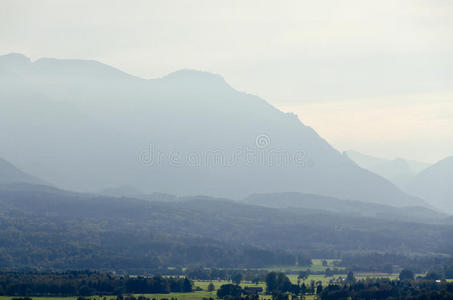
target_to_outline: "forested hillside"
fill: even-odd
[[[384,220],[377,218],[364,218],[313,210],[291,210],[267,208],[243,204],[228,200],[203,197],[181,198],[177,201],[165,202],[110,197],[66,192],[52,188],[40,187],[26,188],[22,186],[18,188],[0,188],[0,267],[15,268],[60,269],[79,269],[94,268],[99,269],[139,271],[171,266],[186,266],[192,264],[222,267],[255,267],[274,265],[295,265],[297,255],[304,254],[314,257],[340,257],[346,254],[360,254],[372,252],[429,255],[437,253],[450,253],[453,230],[451,225],[434,225]]]

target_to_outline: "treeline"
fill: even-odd
[[[219,269],[215,268],[193,267],[189,267],[184,270],[184,275],[188,278],[194,280],[204,280],[208,281],[217,280],[227,280],[225,281],[233,280],[233,278],[238,278],[239,275],[242,280],[252,282],[260,282],[264,281],[267,271],[263,270],[258,270],[254,269],[250,270],[236,269]]]
[[[341,285],[338,284],[326,286],[319,294],[319,299],[324,300],[351,299],[353,300],[366,299],[435,299],[441,300],[444,299],[453,299],[453,283],[442,282],[438,282],[431,280],[400,280],[378,279],[368,279]]]
[[[41,273],[32,273],[0,272],[0,295],[15,296],[80,296],[103,295],[142,294],[149,294],[158,293],[163,294],[173,292],[183,293],[192,292],[193,288],[193,283],[186,278],[154,276],[147,277],[137,276],[139,277],[119,276],[109,273],[93,272],[88,271],[84,272]]]
[[[273,300],[288,300],[290,295],[291,295],[293,299],[298,296],[321,294],[323,288],[321,280],[317,282],[313,281],[309,283],[302,282],[294,283],[291,282],[287,275],[281,272],[270,272],[265,275],[264,280],[266,284],[265,294],[272,295]],[[220,298],[230,300],[237,300],[241,299],[245,300],[258,299],[257,294],[253,289],[248,287],[242,288],[240,287],[238,282],[235,284],[230,284],[222,285],[217,291],[217,297]]]
[[[370,272],[393,273],[405,268],[410,269],[417,273],[424,273],[430,270],[436,269],[436,270],[444,268],[447,265],[453,264],[452,258],[449,256],[440,256],[426,255],[422,256],[393,254],[389,253],[382,254],[380,253],[374,253],[362,254],[349,255],[343,255],[341,259],[337,262],[338,266],[341,266],[356,272]]]
[[[260,282],[264,281],[264,279],[268,272],[262,269],[233,269],[217,268],[213,268],[198,266],[189,266],[183,270],[179,269],[181,273],[176,274],[179,275],[183,275],[188,278],[195,280],[224,280],[228,281],[237,276],[240,275],[242,280],[250,282]],[[310,267],[313,261],[304,255],[298,257],[305,257],[304,266]],[[336,269],[332,270],[328,269],[334,274],[340,274],[345,272]],[[307,276],[312,272],[308,271]],[[297,272],[295,271],[292,273],[297,274]],[[323,272],[319,272],[319,274],[323,274]],[[173,273],[175,270],[173,268]]]
[[[393,280],[384,278],[357,280],[350,270],[345,278],[339,278],[324,287],[321,281],[306,283],[304,282],[292,283],[284,273],[278,272],[271,272],[267,274],[265,278],[266,286],[266,295],[272,295],[272,300],[285,300],[302,298],[306,295],[316,295],[316,299],[325,300],[349,299],[353,300],[386,299],[415,300],[436,299],[440,300],[447,299],[453,299],[453,282],[449,282],[432,278],[432,274],[416,279],[414,274],[411,270],[403,269],[399,276],[399,280]],[[218,298],[228,300],[251,299],[251,290],[243,289],[237,284],[227,284],[220,287],[217,293]]]

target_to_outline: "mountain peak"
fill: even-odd
[[[336,196],[347,199],[391,203],[403,205],[419,200],[406,195],[386,180],[360,168],[346,160],[311,128],[301,125],[295,115],[285,114],[258,97],[237,91],[228,85],[222,77],[211,73],[192,70],[180,70],[160,79],[134,81],[113,68],[94,61],[50,59],[46,58],[35,62],[19,79],[10,79],[18,87],[10,93],[18,99],[10,108],[0,110],[0,128],[18,128],[13,135],[5,131],[0,137],[10,146],[4,156],[18,157],[18,152],[33,156],[27,159],[32,163],[46,166],[48,179],[67,188],[89,190],[108,185],[132,184],[146,193],[159,192],[183,195],[206,194],[211,196],[237,198],[253,193],[291,191]],[[27,89],[27,82],[32,82],[37,94],[44,95],[29,107],[29,96],[22,96],[21,92]],[[145,145],[156,146],[157,152],[162,153],[162,161],[157,164],[147,164],[154,152]],[[15,105],[28,109],[18,111]],[[141,161],[135,160],[139,152]],[[59,100],[58,111],[54,106]],[[45,161],[40,153],[46,153]],[[174,162],[176,152],[180,154]]]
[[[0,56],[0,66],[13,67],[22,67],[31,64],[31,59],[22,54],[18,53],[12,53],[4,55]]]
[[[170,73],[166,76],[163,78],[192,78],[208,80],[216,79],[217,80],[225,80],[218,74],[200,70],[190,69],[181,69]]]
[[[430,167],[425,170],[427,171],[437,169],[444,169],[450,172],[453,172],[453,156],[449,156],[439,161]]]
[[[453,163],[453,156],[449,156],[447,157],[440,161],[451,163]]]
[[[138,77],[128,74],[114,67],[95,60],[73,59],[61,59],[44,57],[34,61],[34,66],[40,70],[52,74],[57,74],[58,76],[65,75],[76,75],[84,78],[88,78],[96,77],[106,79],[138,79]]]
[[[447,211],[453,214],[453,208],[451,195],[453,191],[451,183],[451,179],[453,174],[453,156],[449,156],[420,172],[409,185],[408,190],[415,195],[422,197],[437,207]]]
[[[171,73],[166,76],[162,77],[161,80],[168,81],[172,81],[172,82],[176,81],[182,84],[193,85],[208,84],[211,86],[213,85],[218,87],[221,86],[230,87],[223,77],[217,74],[204,71],[195,70],[191,69],[182,69]]]

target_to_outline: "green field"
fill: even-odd
[[[212,282],[214,284],[216,291],[222,285],[226,284],[230,284],[233,282],[229,281],[220,280],[220,281],[194,281],[194,283],[195,287],[199,287],[204,290],[207,290],[209,283],[211,283]],[[253,283],[247,282],[241,282],[240,286],[244,288],[245,287],[247,286],[252,287],[262,287],[264,290],[265,288],[265,284],[266,283],[262,282],[257,285]]]
[[[221,280],[215,281],[194,281],[194,289],[198,288],[203,290],[190,293],[149,294],[137,294],[134,296],[144,296],[152,300],[172,299],[185,300],[199,300],[203,298],[216,298],[216,291],[211,292],[207,292],[208,286],[211,282],[215,285],[215,290],[219,289],[221,285],[233,283],[230,281]],[[293,284],[303,281],[298,279],[298,272],[309,269],[313,272],[324,272],[326,268],[335,268],[335,260],[329,259],[327,260],[327,266],[322,266],[322,260],[318,259],[315,259],[310,267],[304,267],[296,266],[292,267],[282,266],[277,266],[263,269],[261,270],[285,272]],[[334,281],[341,277],[345,278],[347,275],[335,275],[331,277],[327,277],[320,275],[309,275],[307,279],[304,280],[305,284],[309,284],[313,281],[317,282],[321,281],[324,286],[328,285],[330,281]],[[356,279],[373,278],[384,278],[397,279],[399,274],[373,273],[356,273],[355,275]],[[40,300],[76,300],[78,297],[32,297],[33,299]],[[241,282],[241,287],[246,287],[247,286],[254,287],[258,286],[263,288],[264,291],[266,287],[264,281],[257,284],[249,282]],[[261,295],[260,300],[270,300],[272,296],[266,295]],[[15,297],[5,296],[0,296],[0,300],[10,300]],[[90,300],[103,300],[105,297],[93,296]],[[106,296],[106,300],[116,300],[116,296]],[[306,296],[305,299],[315,299],[315,296]],[[416,274],[420,276],[424,274]]]
[[[181,293],[159,294],[143,294],[148,298],[157,300],[177,298],[179,300],[198,300],[211,297],[215,299],[216,297],[215,292],[211,292],[199,291],[200,292],[186,293]],[[33,297],[33,299],[42,300],[77,300],[77,297]],[[259,300],[269,300],[273,297],[265,295],[261,295]],[[0,300],[10,300],[15,297],[0,296]],[[305,299],[310,300],[315,299],[315,296],[306,296]],[[92,300],[101,300],[103,299],[98,297],[96,298],[92,297]],[[107,299],[111,299],[108,296]]]
[[[199,300],[203,298],[216,298],[216,292],[207,292],[208,285],[212,282],[214,284],[216,291],[222,285],[231,283],[233,282],[221,280],[219,281],[194,281],[194,288],[200,287],[204,291],[197,291],[190,293],[180,293],[158,294],[137,294],[134,296],[144,296],[148,298],[157,300],[177,298],[179,300]],[[42,300],[76,300],[78,297],[32,297],[33,299]],[[258,286],[263,288],[265,291],[265,284],[266,283],[262,282],[257,285],[253,283],[247,282],[241,282],[241,287],[245,287],[247,286],[254,287]],[[316,281],[321,280],[323,276],[319,275],[312,275],[305,281],[309,283],[312,279]],[[268,295],[260,295],[260,300],[269,300],[273,298]],[[288,275],[291,281],[297,282],[297,275]],[[0,296],[0,300],[10,300],[15,297],[4,296]],[[103,297],[91,297],[90,300],[103,300]],[[114,296],[106,296],[106,300],[115,299],[117,298]],[[314,297],[309,296],[304,299],[314,299]]]
[[[332,269],[335,268],[340,269],[340,270],[345,268],[341,267],[335,267],[334,262],[339,260],[331,259],[325,259],[326,263],[327,261],[327,266],[323,266],[322,263],[323,259],[313,259],[312,261],[312,265],[310,266],[277,266],[265,268],[263,268],[260,270],[275,271],[289,273],[309,270],[313,272],[323,272],[328,268]]]

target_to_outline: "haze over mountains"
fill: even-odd
[[[423,170],[424,164],[403,160],[384,160],[351,152],[341,154],[311,128],[301,123],[295,114],[283,113],[258,97],[237,91],[218,75],[190,70],[181,70],[158,79],[147,80],[135,77],[95,61],[43,59],[33,62],[21,54],[0,56],[0,241],[0,267],[22,270],[59,270],[92,268],[137,274],[193,266],[232,268],[251,268],[278,265],[294,265],[301,255],[311,258],[342,258],[347,268],[382,271],[386,262],[398,267],[432,265],[452,256],[453,219],[449,215],[453,161],[449,158]],[[368,263],[360,266],[348,263],[348,257],[360,257]],[[440,207],[448,213],[436,211]]]
[[[268,194],[254,194],[243,200],[248,204],[262,206],[271,208],[286,209],[292,211],[299,211],[324,212],[341,215],[346,215],[358,217],[363,217],[413,222],[432,223],[436,223],[445,219],[447,215],[428,208],[420,207],[397,207],[386,205],[347,200],[311,194],[295,193],[273,193]]]
[[[404,189],[414,178],[418,173],[427,168],[429,164],[417,161],[400,158],[392,159],[386,159],[374,157],[350,150],[344,153],[361,167],[369,170],[389,180],[399,187]]]
[[[32,62],[23,55],[14,54],[0,57],[0,122],[1,156],[12,162],[18,162],[33,174],[64,188],[81,191],[96,191],[114,186],[130,185],[148,193],[158,192],[182,195],[204,194],[238,199],[256,193],[303,192],[354,200],[402,206],[424,205],[421,199],[407,195],[389,181],[360,167],[332,147],[311,128],[301,123],[295,115],[281,112],[260,98],[234,90],[219,75],[189,70],[178,71],[159,79],[147,80],[131,76],[109,66],[94,61],[43,59]]]
[[[419,173],[408,185],[407,190],[414,194],[430,201],[433,205],[449,212],[453,214],[453,155],[440,161]]]
[[[10,163],[1,158],[0,159],[0,185],[18,183],[40,184],[44,184],[44,181],[41,180],[20,170]]]
[[[435,207],[439,208],[450,213],[453,213],[453,157],[448,157],[432,165],[416,161],[401,159],[397,159],[391,160],[378,158],[353,151],[347,151],[345,154],[360,166],[386,178],[405,191],[409,194],[422,198]]]

